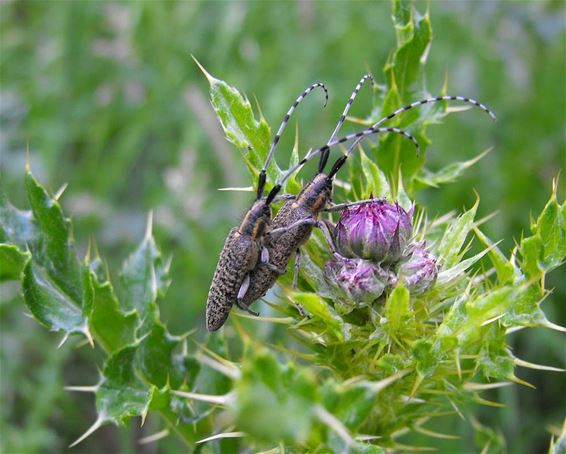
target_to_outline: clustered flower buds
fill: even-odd
[[[361,259],[357,259],[340,258],[328,262],[325,268],[325,274],[328,280],[337,284],[345,294],[347,301],[366,303],[371,303],[377,298],[389,287],[396,283],[396,276],[392,273],[388,272],[374,263]]]
[[[403,279],[406,285],[412,293],[417,294],[423,293],[431,287],[436,281],[438,273],[436,259],[433,255],[426,251],[424,242],[416,244],[412,253],[406,262],[402,263],[399,269],[399,274]]]
[[[343,211],[336,228],[336,247],[340,254],[348,258],[359,258],[378,263],[394,263],[399,261],[412,235],[412,225],[411,220],[413,208],[406,212],[398,203],[390,204],[383,200],[378,200],[373,202],[357,206]]]
[[[370,304],[380,297],[384,292],[393,287],[401,280],[412,294],[421,294],[431,288],[436,281],[438,273],[436,258],[426,250],[426,244],[422,242],[412,242],[413,229],[412,224],[413,207],[406,212],[398,203],[391,204],[384,200],[376,200],[343,210],[334,234],[335,248],[340,255],[326,264],[325,275],[327,282],[352,304],[364,303]]]

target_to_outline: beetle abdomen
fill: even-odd
[[[240,287],[245,277],[257,264],[259,248],[254,240],[250,236],[240,234],[237,228],[232,228],[221,252],[214,276],[209,291],[206,310],[206,326],[209,331],[216,331],[225,323],[232,307],[236,302]]]

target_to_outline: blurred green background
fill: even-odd
[[[13,1],[0,4],[0,174],[2,188],[19,208],[26,207],[22,178],[27,147],[34,174],[53,191],[69,183],[61,202],[73,221],[80,254],[84,254],[88,238],[95,238],[111,269],[115,269],[142,237],[148,210],[154,211],[156,237],[165,255],[173,254],[172,285],[162,306],[163,318],[175,334],[197,327],[202,331],[207,290],[227,228],[237,223],[250,194],[218,192],[218,187],[251,185],[238,151],[225,140],[208,99],[207,82],[190,58],[193,53],[209,71],[257,100],[273,130],[295,97],[310,83],[323,80],[330,90],[329,106],[322,110],[318,99],[307,100],[296,117],[303,149],[325,143],[354,85],[367,70],[383,83],[381,70],[395,42],[389,2],[140,2]],[[490,123],[479,111],[451,115],[443,124],[430,128],[429,168],[437,169],[452,161],[469,159],[492,145],[495,149],[454,185],[421,193],[419,202],[428,208],[431,216],[471,206],[478,192],[481,199],[480,216],[498,212],[483,228],[508,253],[529,226],[529,216],[539,212],[550,194],[552,179],[566,167],[565,123],[566,117],[566,13],[564,1],[520,2],[437,2],[415,4],[422,13],[429,7],[435,36],[426,68],[426,89],[437,95],[448,80],[448,93],[477,97],[498,113],[498,123]],[[95,419],[92,396],[63,392],[63,384],[90,384],[97,380],[97,352],[68,346],[55,350],[59,339],[25,316],[17,284],[0,287],[2,402],[0,413],[2,453],[60,452]],[[560,425],[566,413],[566,387],[560,374],[522,369],[517,374],[539,388],[535,391],[515,386],[493,395],[508,406],[504,410],[476,409],[477,419],[505,435],[509,452],[545,452],[550,438],[548,427]],[[514,354],[529,361],[565,367],[566,359],[563,336],[540,328],[513,334]],[[143,431],[133,425],[131,431],[106,427],[73,450],[77,452],[175,452],[179,447],[174,439],[140,448],[136,443]],[[556,289],[545,304],[545,311],[554,322],[566,325],[566,281],[563,268],[551,275],[547,287]],[[471,452],[469,421],[447,422],[462,441],[439,443],[440,452]],[[366,116],[372,108],[370,90],[362,90],[351,114]],[[290,130],[282,142],[277,160],[285,165],[294,134]],[[566,193],[563,175],[558,194],[563,198]],[[151,419],[143,429],[144,436],[151,433]]]

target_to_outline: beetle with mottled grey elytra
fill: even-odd
[[[300,248],[309,238],[313,228],[317,226],[322,230],[332,250],[333,244],[328,226],[319,216],[322,211],[336,211],[353,204],[331,205],[332,189],[332,180],[351,154],[363,135],[356,138],[346,153],[335,162],[327,176],[323,172],[329,156],[329,146],[344,122],[347,113],[361,86],[368,76],[364,76],[354,90],[339,121],[326,146],[311,152],[296,166],[290,170],[289,174],[319,153],[321,154],[318,171],[312,181],[308,183],[296,197],[286,202],[280,209],[271,224],[271,230],[265,235],[264,244],[270,258],[269,267],[260,262],[249,274],[249,284],[240,304],[247,307],[260,298],[272,287],[279,276],[284,273],[291,258],[295,253],[295,268],[292,286],[296,287],[300,262]],[[496,115],[484,105],[472,99],[458,96],[440,96],[423,99],[405,106],[384,117],[373,125],[369,130],[377,128],[383,123],[408,110],[424,104],[442,101],[461,101],[479,107],[494,119]],[[279,185],[284,185],[285,177]]]
[[[225,322],[234,304],[246,311],[253,313],[243,302],[250,284],[250,274],[260,264],[278,275],[282,272],[272,264],[268,249],[264,247],[264,238],[270,231],[271,215],[270,206],[277,196],[286,180],[309,159],[303,159],[300,164],[292,168],[269,193],[264,199],[263,192],[266,182],[266,169],[271,159],[280,136],[294,109],[306,94],[316,87],[323,84],[314,84],[297,99],[285,117],[272,144],[263,168],[259,175],[256,200],[238,227],[233,228],[230,232],[222,250],[209,291],[206,312],[206,323],[208,331],[214,331],[220,328]],[[322,152],[327,152],[332,147],[350,140],[373,134],[388,132],[393,132],[401,134],[410,139],[418,146],[416,139],[398,128],[372,128],[364,130],[330,142],[322,148],[313,151],[308,155],[313,157]]]

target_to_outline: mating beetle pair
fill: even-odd
[[[419,152],[420,148],[416,138],[399,128],[381,127],[383,123],[401,113],[421,105],[441,101],[461,101],[479,107],[495,119],[494,114],[485,106],[472,99],[458,96],[442,96],[423,99],[405,106],[384,117],[368,129],[339,138],[335,138],[343,123],[349,110],[363,83],[372,77],[366,75],[360,80],[347,103],[338,123],[326,145],[311,151],[296,165],[290,169],[264,198],[263,194],[266,182],[266,170],[273,156],[281,135],[291,115],[301,101],[313,90],[318,87],[324,89],[327,101],[327,90],[322,83],[313,84],[298,97],[285,116],[272,143],[266,160],[258,178],[256,200],[244,217],[239,227],[232,228],[221,252],[209,292],[206,310],[206,324],[209,331],[218,330],[225,322],[233,305],[256,315],[249,307],[255,301],[263,296],[272,287],[279,276],[284,273],[291,258],[295,253],[295,266],[294,285],[296,284],[300,262],[300,248],[308,239],[315,225],[320,227],[332,246],[331,235],[326,224],[318,219],[322,211],[337,211],[353,204],[332,205],[332,186],[334,177],[363,138],[370,135],[391,132],[399,134],[412,141]],[[307,162],[321,154],[317,174],[301,191],[297,196],[289,195],[278,196],[287,179]],[[345,155],[337,159],[328,174],[323,173],[329,157],[330,148],[354,139]],[[287,199],[272,221],[270,205],[279,198]]]

